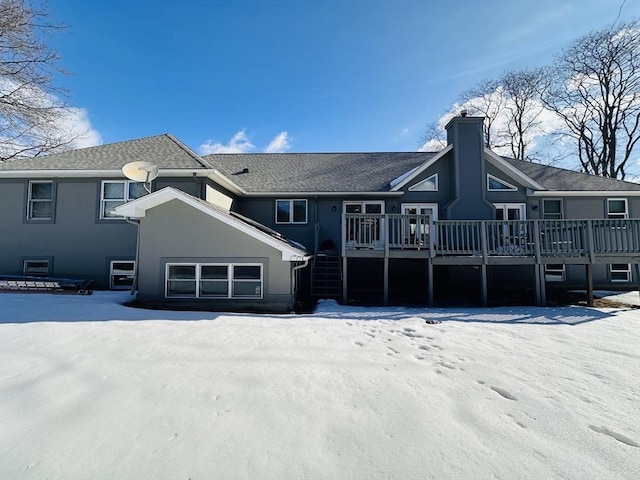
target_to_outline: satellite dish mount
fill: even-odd
[[[158,175],[159,171],[158,166],[151,162],[143,161],[137,161],[128,163],[122,167],[122,173],[130,180],[142,183],[145,190],[149,193],[151,193],[151,183]]]

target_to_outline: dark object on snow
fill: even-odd
[[[59,293],[74,293],[84,295],[89,295],[93,292],[90,286],[93,281],[85,279],[72,279],[26,276],[0,275],[0,292],[36,292]]]
[[[440,324],[441,322],[442,321],[431,319],[425,319],[425,323],[430,324]]]

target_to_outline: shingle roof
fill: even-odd
[[[203,157],[206,161],[241,188],[248,192],[380,192],[390,191],[389,182],[430,159],[435,153],[417,152],[393,152],[389,153],[300,153],[278,154],[215,154]],[[242,173],[244,169],[248,169],[248,173]]]
[[[199,157],[171,135],[164,134],[155,136],[69,151],[40,157],[19,159],[0,163],[0,171],[33,170],[119,170],[127,163],[134,161],[147,161],[155,163],[160,169],[201,169],[210,167]]]
[[[384,192],[390,190],[390,182],[432,158],[437,153],[415,152],[389,152],[385,153],[304,153],[282,154],[215,154],[202,157],[209,163],[246,192]],[[550,191],[640,191],[640,184],[601,177],[525,161],[521,161],[502,157],[510,164]],[[242,173],[244,169],[248,169],[248,173]]]
[[[554,191],[640,191],[640,184],[592,175],[526,161],[512,159],[503,157],[507,162],[549,190]]]

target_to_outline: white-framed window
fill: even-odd
[[[631,282],[631,264],[610,264],[609,268],[610,270],[610,277],[612,282]]]
[[[517,191],[518,189],[517,187],[509,183],[490,174],[487,174],[487,191]]]
[[[438,221],[438,204],[432,203],[401,203],[401,213],[410,216],[402,221],[403,229],[403,244],[426,245],[429,232],[428,223],[425,223],[425,219],[418,216],[428,215],[432,221]],[[435,237],[436,229],[434,225],[432,233],[432,243],[435,243]]]
[[[45,220],[49,221],[53,219],[53,181],[30,181],[28,185],[27,214],[27,220]]]
[[[110,262],[110,289],[115,290],[132,288],[135,276],[135,261],[127,260],[114,260]]]
[[[380,248],[384,239],[383,230],[384,224],[380,214],[384,214],[384,201],[343,201],[343,214],[359,214],[346,219],[346,241],[349,245],[353,242],[372,246],[376,248]]]
[[[543,199],[542,204],[543,213],[542,218],[550,220],[559,220],[563,218],[562,199]]]
[[[436,173],[408,188],[411,191],[438,191],[439,186],[438,183],[438,174]]]
[[[565,280],[565,264],[545,264],[545,280],[549,282],[561,282]]]
[[[148,193],[144,187],[144,183],[127,180],[106,180],[101,183],[101,199],[100,219],[120,219],[121,217],[115,214],[114,209],[118,206],[141,197]]]
[[[166,265],[165,297],[200,298],[227,298],[231,299],[254,298],[262,298],[263,292],[263,270],[261,264],[242,263],[224,264],[220,263],[198,264],[175,263]]]
[[[278,199],[276,202],[276,207],[275,220],[277,224],[307,224],[307,200],[303,199]]]
[[[23,261],[23,274],[26,276],[42,277],[46,277],[50,276],[50,261],[47,259],[27,259]]]
[[[607,218],[612,219],[628,219],[628,208],[627,199],[623,198],[611,198],[607,200]]]
[[[494,206],[496,210],[496,220],[526,220],[526,205],[523,203],[495,203]]]

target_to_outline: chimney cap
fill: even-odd
[[[462,109],[460,113],[460,116],[463,117],[467,117],[468,113],[467,109]]]

